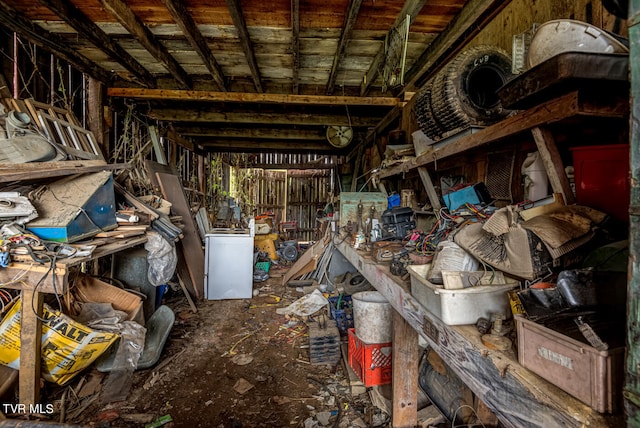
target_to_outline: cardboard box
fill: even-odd
[[[527,319],[521,315],[516,315],[518,342],[518,359],[520,364],[601,413],[614,413],[621,409],[622,395],[622,386],[624,379],[624,363],[625,347],[619,347],[605,351],[599,351],[587,344],[574,339]]]
[[[143,307],[143,301],[142,297],[123,289],[111,285],[94,277],[88,276],[80,276],[74,283],[74,294],[79,301],[89,303],[89,302],[98,303],[111,303],[114,309],[126,312],[129,315],[127,319],[138,323],[143,326],[145,322]]]

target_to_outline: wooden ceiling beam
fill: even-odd
[[[338,150],[328,143],[316,143],[303,141],[289,142],[270,142],[246,140],[239,140],[209,139],[205,138],[197,140],[198,144],[206,151],[224,151],[263,152],[279,152],[283,151],[296,152],[317,152],[334,153]]]
[[[238,34],[242,46],[257,92],[262,93],[264,92],[259,70],[256,59],[254,50],[243,14],[241,9],[240,0],[226,0],[227,5]]]
[[[191,45],[201,58],[220,90],[227,91],[228,87],[222,69],[216,60],[204,37],[197,27],[185,5],[181,0],[162,0],[162,2],[169,11],[173,18],[180,28]]]
[[[293,58],[292,81],[292,94],[299,94],[299,78],[300,56],[299,46],[300,42],[300,0],[291,0],[291,10],[292,32],[292,54]]]
[[[185,136],[202,137],[242,138],[293,140],[321,141],[326,140],[326,132],[320,129],[294,129],[288,128],[284,129],[264,128],[246,128],[214,127],[190,126],[178,126],[174,126],[177,132]]]
[[[446,62],[446,58],[451,57],[458,50],[463,48],[472,37],[485,27],[488,22],[509,4],[511,0],[469,0],[463,8],[442,32],[430,43],[426,49],[406,73],[404,91],[409,92],[414,92],[432,75],[436,72],[438,68]]]
[[[292,165],[291,163],[249,163],[248,166],[255,168],[266,169],[270,170],[285,169],[289,170],[293,168],[297,170],[326,170],[335,168],[337,165],[333,163],[329,164],[319,163],[310,163],[296,164]]]
[[[88,40],[120,64],[135,76],[143,86],[154,88],[156,85],[156,81],[152,74],[119,45],[119,44],[110,38],[99,26],[94,23],[81,11],[72,3],[68,0],[40,0],[40,2],[55,13],[74,29],[80,36]]]
[[[400,104],[401,99],[392,97],[368,97],[346,96],[300,95],[229,92],[182,90],[154,89],[109,87],[106,95],[113,97],[134,98],[160,100],[172,100],[245,103],[281,104],[300,105],[338,105],[390,107],[394,107]]]
[[[47,31],[32,22],[23,16],[15,9],[3,0],[0,0],[0,24],[10,30],[19,34],[31,42],[47,50],[62,59],[70,63],[81,72],[85,73],[102,82],[107,84],[111,81],[112,74],[80,54],[69,46],[67,42],[57,35]]]
[[[364,96],[379,74],[384,63],[385,57],[386,56],[384,42],[378,51],[373,61],[365,75],[361,84],[360,94]],[[408,14],[410,17],[410,21],[413,22],[416,17],[424,7],[426,0],[406,0],[406,1],[401,11],[397,17],[392,27],[387,34],[387,39],[393,30],[401,25]]]
[[[191,80],[187,73],[182,67],[155,36],[122,0],[100,0],[100,2],[105,9],[112,14],[151,55],[164,65],[167,69],[184,89],[189,89],[191,86]]]
[[[308,113],[285,113],[281,114],[249,112],[236,112],[193,109],[152,108],[147,115],[151,118],[158,120],[175,123],[184,122],[236,123],[253,124],[309,125],[324,126],[333,125],[359,127],[371,127],[376,125],[380,119],[372,116],[357,116],[335,115]]]
[[[325,93],[330,96],[334,90],[337,73],[340,62],[344,56],[347,43],[351,36],[352,31],[356,21],[362,1],[363,0],[353,0],[349,2],[349,7],[347,12],[337,48],[335,53]]]

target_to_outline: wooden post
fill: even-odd
[[[393,314],[393,347],[392,356],[393,390],[393,403],[392,426],[396,428],[414,428],[417,424],[418,391],[418,376],[419,355],[418,334],[406,320],[394,309]]]
[[[627,419],[627,426],[640,426],[640,311],[640,175],[640,130],[639,126],[640,110],[640,0],[631,0],[629,4],[629,17],[628,24],[629,28],[630,52],[631,87],[631,116],[630,121],[631,127],[630,134],[631,184],[630,207],[630,255],[628,276],[629,280],[627,295],[627,351],[625,365],[625,386],[623,392],[625,400],[625,412]]]
[[[105,125],[104,116],[104,85],[99,81],[88,76],[88,90],[87,113],[87,128],[93,133],[97,143],[106,159],[109,159],[109,144],[108,131]]]
[[[562,193],[566,205],[570,205],[575,203],[574,193],[571,189],[569,181],[565,172],[563,164],[552,134],[548,129],[540,127],[535,127],[531,131],[542,159],[554,193]]]
[[[41,333],[41,325],[39,317],[42,312],[43,300],[43,294],[34,290],[24,289],[21,295],[21,331],[20,335],[21,339],[20,359],[19,382],[19,397],[20,403],[27,406],[38,403],[40,399]]]
[[[360,170],[360,165],[362,162],[362,158],[364,150],[364,147],[361,145],[358,150],[354,164],[353,178],[352,179],[350,191],[355,193],[358,189],[357,188],[358,175]]]
[[[422,181],[428,196],[429,200],[434,212],[437,216],[442,207],[439,198],[429,174],[425,167],[418,167],[418,172]]]

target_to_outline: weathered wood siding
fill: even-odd
[[[286,221],[297,221],[298,230],[297,239],[303,241],[314,240],[318,239],[315,234],[317,226],[316,221],[316,214],[318,209],[323,209],[328,201],[330,192],[332,188],[332,170],[313,170],[299,171],[295,171],[289,171],[288,180],[288,193],[286,215]]]
[[[274,222],[274,229],[278,229],[279,224],[284,221],[297,223],[298,232],[289,236],[300,241],[316,240],[316,214],[318,209],[323,209],[328,201],[333,190],[334,172],[330,169],[284,170],[273,170],[253,169],[251,173],[252,179],[247,182],[247,187],[244,191],[253,203],[253,211],[256,216],[268,212],[273,214]],[[292,161],[300,161],[302,159],[294,159],[297,155],[291,155],[287,158]],[[284,162],[284,159],[273,159],[280,164]],[[296,166],[293,162],[289,165]]]
[[[512,48],[512,39],[513,35],[521,34],[531,28],[534,23],[541,24],[547,21],[557,19],[573,19],[590,23],[595,26],[624,36],[628,34],[626,23],[607,12],[600,1],[584,0],[568,0],[550,1],[528,0],[512,0],[472,41],[469,46],[486,44],[501,47],[511,54]]]

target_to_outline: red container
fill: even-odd
[[[392,377],[392,343],[372,344],[367,344],[361,341],[357,336],[353,327],[348,330],[348,361],[350,366],[358,376],[365,386],[369,387],[391,383]]]
[[[630,185],[629,175],[630,171],[629,150],[629,144],[614,144],[612,145],[604,145],[577,147],[571,149],[574,164],[576,202],[580,205],[591,207],[606,213],[619,220],[628,222],[629,217]]]

